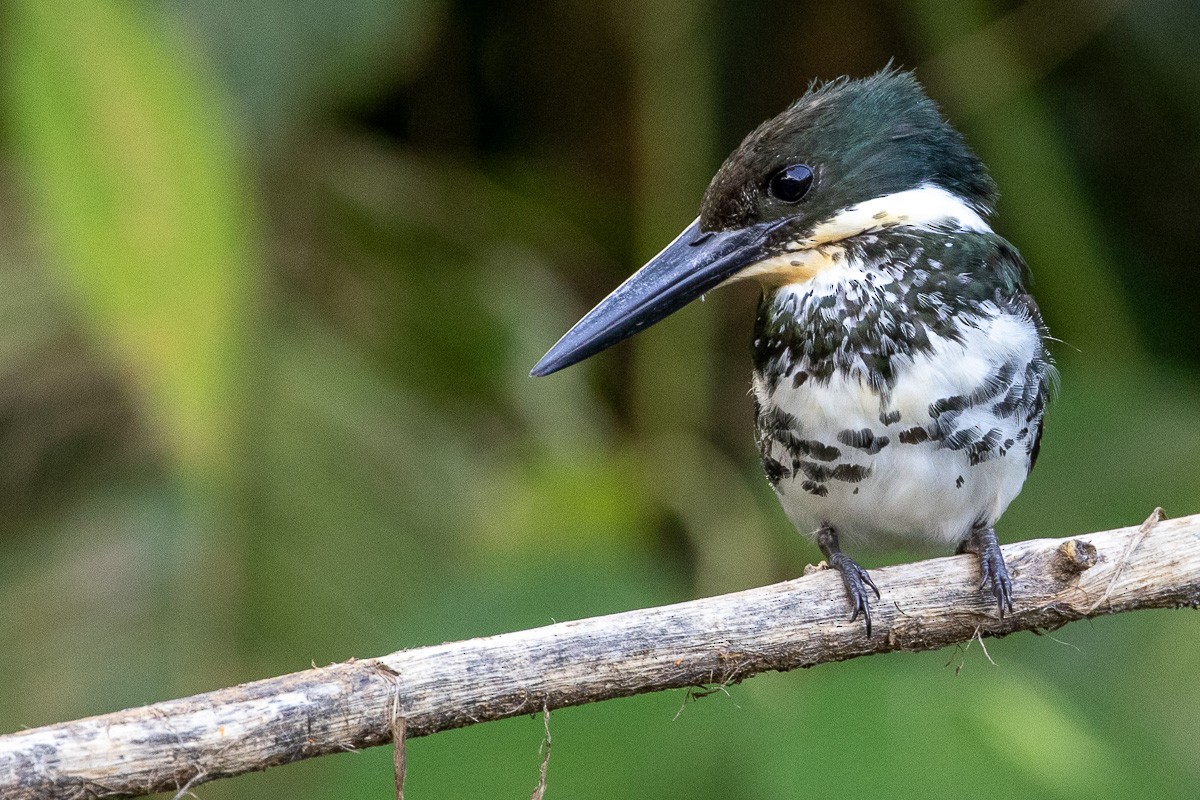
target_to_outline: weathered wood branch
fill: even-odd
[[[0,736],[0,796],[10,800],[132,796],[164,791],[311,757],[387,743],[396,729],[413,738],[475,723],[663,689],[734,683],[767,670],[786,670],[895,650],[929,650],[988,636],[1056,628],[1074,620],[1144,608],[1196,607],[1200,602],[1200,515],[1067,539],[1026,541],[1003,547],[1015,585],[1016,613],[998,620],[992,599],[979,591],[978,564],[973,556],[958,556],[872,570],[883,597],[874,608],[875,635],[867,640],[862,623],[848,623],[846,597],[837,574],[824,570],[784,583],[685,603],[551,625],[542,628],[397,652],[379,658],[341,663],[153,705]]]

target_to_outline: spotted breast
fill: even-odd
[[[894,228],[847,241],[837,254],[841,269],[824,270],[805,282],[781,285],[764,296],[754,343],[757,438],[765,471],[792,522],[804,533],[833,527],[843,538],[881,544],[958,543],[976,529],[991,527],[1019,491],[1037,456],[1043,414],[1052,374],[1040,315],[1022,286],[1023,264],[1014,250],[993,232]]]

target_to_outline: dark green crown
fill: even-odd
[[[704,195],[700,219],[704,230],[726,230],[776,218],[799,216],[812,224],[828,218],[843,208],[869,199],[931,183],[961,196],[982,214],[991,213],[996,197],[996,188],[981,160],[970,151],[959,134],[944,118],[912,73],[889,68],[862,80],[839,79],[813,88],[780,115],[766,122],[748,136],[720,168]],[[799,204],[782,204],[767,193],[767,182],[781,168],[798,163],[808,164],[816,172],[813,188]]]

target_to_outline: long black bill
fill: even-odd
[[[663,319],[748,266],[764,258],[767,235],[779,222],[763,223],[729,231],[701,232],[698,219],[685,229],[672,243],[629,278],[571,328],[542,358],[531,371],[531,376],[545,376],[583,360],[631,336]]]

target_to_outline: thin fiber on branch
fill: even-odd
[[[875,635],[868,640],[861,622],[851,624],[840,576],[828,570],[770,586],[700,600],[552,625],[536,629],[397,652],[376,659],[355,660],[153,705],[0,736],[0,796],[11,800],[135,796],[180,788],[306,758],[387,743],[397,731],[411,738],[486,721],[665,689],[734,683],[767,670],[786,670],[895,650],[928,650],[1023,630],[1053,629],[1077,619],[1146,608],[1196,607],[1200,602],[1200,515],[1162,522],[1157,512],[1145,525],[1065,539],[1018,542],[1003,548],[1015,585],[1016,613],[997,620],[992,597],[980,591],[976,558],[958,556],[872,570],[883,597],[874,609]]]

